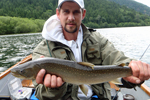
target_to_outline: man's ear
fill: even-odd
[[[86,9],[83,9],[82,20],[85,18],[86,14]]]
[[[60,19],[60,13],[58,7],[56,10],[56,14],[59,19]]]

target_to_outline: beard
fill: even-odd
[[[73,33],[77,32],[77,26],[74,22],[73,24],[75,24],[75,27],[67,27],[67,23],[66,22],[64,29],[65,31],[69,33]]]
[[[77,31],[77,27],[73,30],[69,30],[65,27],[64,26],[64,30],[69,33],[75,33]]]

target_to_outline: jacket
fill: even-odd
[[[119,65],[123,63],[127,65],[129,64],[129,63],[132,59],[129,58],[125,56],[123,52],[119,51],[116,49],[115,48],[111,42],[110,42],[104,37],[99,33],[91,29],[89,31],[82,23],[83,35],[83,40],[81,48],[82,58],[83,61],[92,63],[96,65]],[[33,82],[36,88],[36,92],[35,96],[40,100],[79,100],[78,96],[77,98],[78,87],[79,89],[78,85],[68,83],[64,83],[61,87],[57,88],[48,88],[48,91],[46,92],[45,88],[42,84],[38,84],[35,82]],[[38,58],[42,55],[49,58],[51,53],[51,56],[57,58],[70,60],[75,61],[75,58],[73,53],[70,48],[60,42],[48,41],[44,39],[41,43],[39,43],[37,47],[34,49],[33,54],[33,60]],[[107,82],[105,83],[91,85],[91,87],[95,95],[96,94],[100,99],[101,100],[111,100],[110,87],[109,83]]]

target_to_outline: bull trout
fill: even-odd
[[[126,77],[132,75],[132,71],[130,67],[124,66],[125,67],[113,65],[104,66],[100,66],[94,65],[90,63],[82,62],[76,62],[68,60],[64,60],[56,58],[39,58],[39,59],[27,62],[23,64],[15,66],[15,67],[11,69],[11,72],[13,76],[23,79],[35,79],[37,74],[41,69],[45,69],[47,73],[53,74],[58,76],[62,78],[64,82],[80,85],[85,84],[95,84],[100,83],[107,82],[120,77]]]

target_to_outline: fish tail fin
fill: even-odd
[[[87,87],[83,84],[78,86],[80,87],[80,88],[83,93],[87,96],[88,91],[88,87]]]

